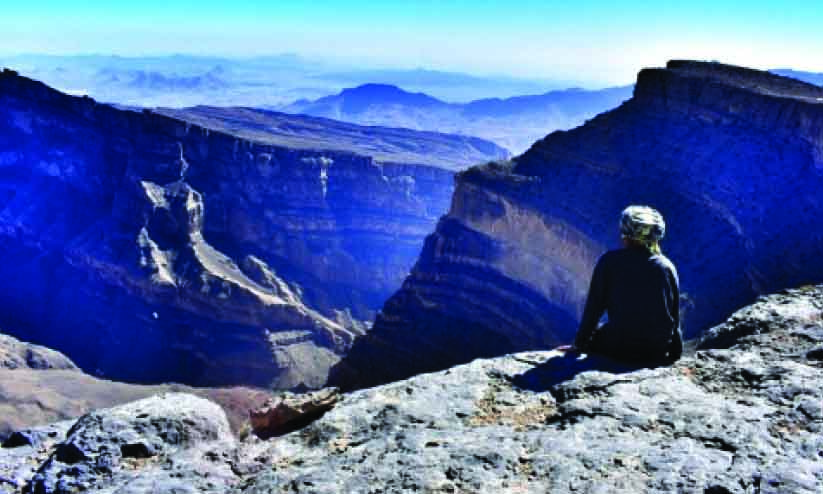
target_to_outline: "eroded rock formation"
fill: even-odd
[[[309,127],[296,116],[300,147],[280,133],[246,139],[147,110],[140,112],[117,109],[86,98],[70,97],[7,70],[0,74],[0,274],[0,323],[22,337],[65,352],[84,370],[113,379],[146,382],[175,381],[201,385],[250,384],[288,388],[322,386],[328,370],[407,273],[427,233],[445,208],[452,188],[452,170],[468,165],[467,156],[498,156],[504,151],[490,143],[466,138],[388,129],[355,130],[348,124],[349,140],[329,150],[322,125]],[[392,145],[376,159],[367,153],[390,136]],[[425,142],[435,141],[442,156],[425,160]],[[325,145],[312,150],[312,138]]]
[[[298,394],[285,392],[270,399],[260,407],[249,411],[250,429],[259,437],[264,439],[285,434],[304,427],[314,421],[333,408],[340,398],[339,392],[333,387],[312,392]]]
[[[344,361],[336,367],[332,384],[351,387],[371,385],[502,353],[549,347],[572,340],[596,259],[602,252],[619,245],[617,218],[627,204],[650,204],[661,211],[670,226],[662,248],[680,269],[684,328],[687,337],[717,323],[761,293],[823,279],[823,206],[818,195],[823,183],[823,88],[763,72],[711,63],[674,62],[666,67],[641,71],[631,100],[573,130],[552,133],[512,161],[476,167],[459,174],[450,211],[440,221],[402,289],[387,301],[368,335],[358,340]]]

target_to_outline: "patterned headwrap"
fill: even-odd
[[[620,231],[622,236],[626,238],[641,244],[653,251],[659,253],[659,247],[658,242],[665,234],[665,223],[661,214],[656,210],[647,206],[631,205],[622,212],[620,222]]]

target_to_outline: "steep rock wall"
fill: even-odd
[[[175,380],[193,384],[254,384],[284,387],[321,385],[328,370],[384,300],[400,285],[438,215],[446,210],[452,187],[452,173],[446,169],[401,162],[380,162],[353,152],[288,148],[246,140],[148,111],[124,111],[83,98],[70,97],[7,70],[0,74],[0,246],[0,321],[23,338],[64,351],[85,370],[114,379],[147,382]]]
[[[709,63],[671,62],[667,68],[641,71],[633,99],[573,130],[551,134],[511,162],[476,167],[458,175],[451,209],[428,239],[420,258],[401,290],[386,303],[370,333],[359,340],[335,370],[332,382],[348,387],[366,386],[501,353],[547,347],[573,340],[594,262],[605,250],[618,246],[617,218],[622,208],[631,203],[649,204],[661,210],[670,227],[663,248],[681,271],[684,331],[688,337],[718,322],[762,292],[823,279],[823,217],[819,191],[823,183],[823,88],[752,70]]]

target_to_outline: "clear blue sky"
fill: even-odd
[[[762,68],[789,67],[823,72],[823,5],[820,0],[762,1],[697,0],[673,2],[597,0],[538,1],[446,0],[312,0],[223,1],[211,0],[147,0],[135,1],[3,0],[0,18],[0,52],[5,53],[93,53],[131,55],[178,53],[229,55],[253,55],[287,53],[399,67],[416,67],[545,78],[560,78],[618,83],[631,82],[639,67],[663,64],[669,58],[713,59]]]

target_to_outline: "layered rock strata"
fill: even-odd
[[[360,339],[334,372],[332,383],[346,387],[366,386],[501,353],[548,347],[573,340],[594,264],[601,253],[619,245],[617,222],[620,211],[629,204],[649,204],[662,212],[669,226],[663,249],[681,271],[683,326],[688,337],[717,322],[761,293],[823,279],[823,206],[818,195],[823,183],[823,88],[759,71],[710,63],[673,61],[667,67],[640,71],[632,100],[572,130],[552,133],[510,162],[475,167],[459,175],[450,210],[427,239],[419,260],[399,291],[387,301],[368,335]]]
[[[250,384],[285,388],[322,386],[328,370],[407,273],[425,237],[446,207],[452,186],[452,170],[466,165],[468,138],[440,135],[436,143],[446,156],[425,165],[403,160],[433,135],[391,130],[393,148],[383,151],[379,162],[367,154],[371,142],[352,138],[345,149],[311,148],[312,137],[325,143],[322,125],[300,130],[302,146],[296,147],[276,135],[247,139],[150,111],[128,111],[60,93],[8,70],[0,74],[0,249],[4,253],[0,268],[0,323],[24,338],[65,352],[85,370],[111,379],[146,382],[176,381],[200,385]],[[376,141],[385,137],[379,128],[367,132]],[[490,159],[503,150],[487,142]]]

